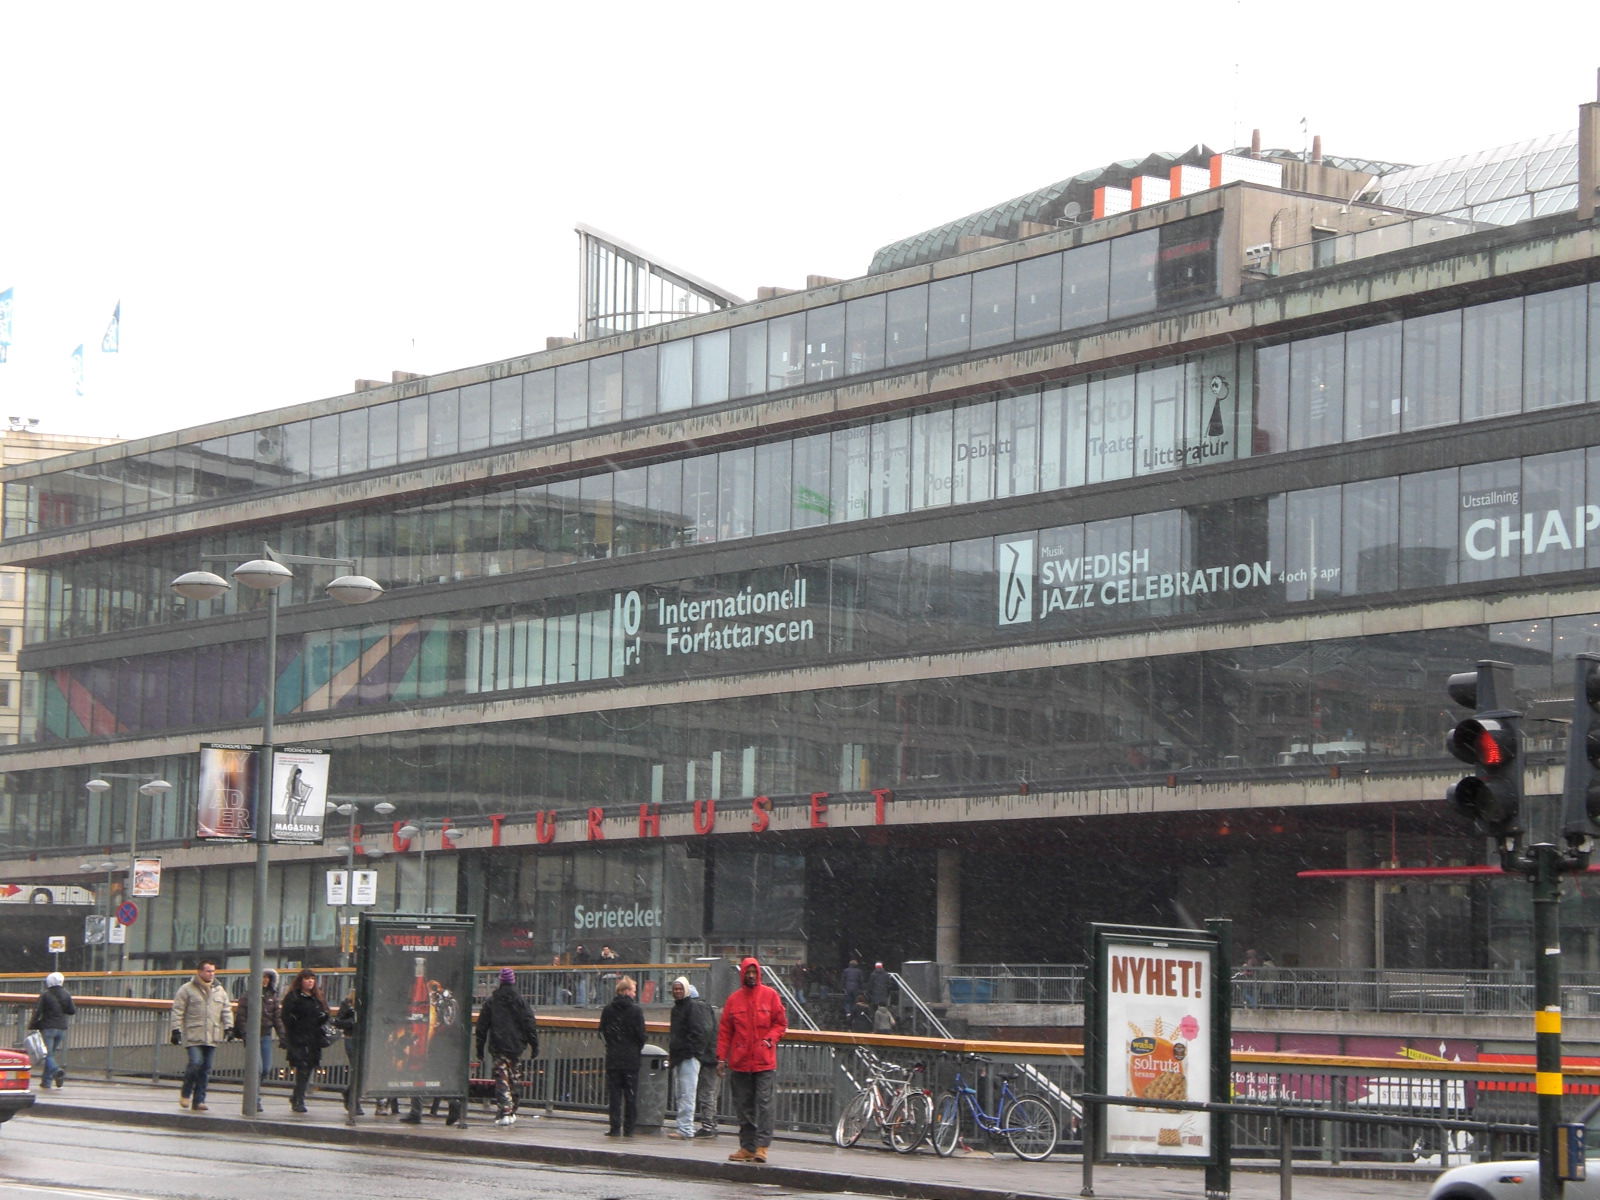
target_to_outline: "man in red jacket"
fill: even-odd
[[[772,1137],[777,1043],[787,1028],[787,1016],[781,998],[774,989],[761,983],[761,966],[753,956],[741,961],[741,986],[728,998],[721,1015],[717,1044],[718,1075],[731,1074],[731,1097],[740,1122],[739,1132],[740,1148],[729,1156],[729,1161],[765,1163]]]

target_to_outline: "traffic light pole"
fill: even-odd
[[[1560,971],[1560,937],[1558,907],[1561,890],[1561,873],[1569,867],[1565,854],[1555,844],[1541,843],[1528,848],[1532,897],[1535,952],[1534,981],[1534,1024],[1536,1039],[1536,1085],[1539,1137],[1539,1200],[1556,1200],[1563,1195],[1563,1181],[1558,1174],[1557,1151],[1563,1090],[1561,1047],[1562,1017]]]

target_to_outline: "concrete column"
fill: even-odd
[[[1579,162],[1579,181],[1578,214],[1584,220],[1593,220],[1597,211],[1597,194],[1600,190],[1600,101],[1580,105],[1578,142]],[[1600,71],[1596,80],[1600,83]]]
[[[938,963],[945,965],[961,962],[960,928],[961,916],[960,873],[961,853],[959,849],[948,848],[937,850],[936,885],[936,930],[935,957]]]
[[[1380,882],[1372,879],[1355,878],[1344,881],[1343,916],[1341,924],[1339,966],[1348,969],[1371,969],[1382,965],[1377,961],[1376,918],[1376,890]],[[1352,869],[1369,868],[1376,865],[1372,835],[1365,831],[1352,831],[1346,834],[1345,867]]]

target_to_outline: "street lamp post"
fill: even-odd
[[[348,966],[349,955],[344,950],[347,907],[353,904],[353,877],[356,849],[356,819],[362,800],[351,798],[336,805],[335,811],[348,817],[346,853],[346,885],[345,892],[346,904],[341,905],[339,911],[339,943],[341,955]],[[372,804],[372,811],[379,815],[389,815],[395,811],[395,805],[385,800],[380,800]],[[376,858],[383,856],[382,847],[374,846],[365,851],[369,857]]]
[[[418,838],[419,864],[424,912],[432,912],[430,897],[426,852],[426,832],[435,819],[420,818],[415,822],[405,824],[396,832],[404,839]],[[448,818],[437,818],[442,850],[447,845],[454,845],[463,835],[463,831],[445,825]]]
[[[85,873],[102,870],[107,873],[107,881],[105,899],[103,906],[104,915],[102,919],[105,923],[103,930],[102,955],[102,972],[109,974],[111,903],[113,877],[112,873],[117,865],[114,860],[106,859],[98,863],[86,862],[79,865],[79,870]]]
[[[171,791],[174,785],[162,778],[150,779],[140,774],[111,772],[86,782],[84,786],[92,795],[104,795],[111,787],[110,779],[144,779],[130,799],[129,814],[129,853],[125,899],[134,897],[137,850],[138,795],[159,796]],[[126,943],[124,942],[118,952],[119,971],[126,968]],[[110,941],[108,924],[106,948],[106,968],[109,972]],[[108,913],[110,890],[108,881]]]
[[[262,760],[256,773],[254,804],[255,855],[249,953],[251,986],[257,986],[265,968],[264,926],[268,892],[268,853],[270,842],[270,796],[276,713],[276,673],[279,589],[294,577],[285,563],[340,566],[353,566],[353,560],[278,553],[264,543],[262,557],[247,560],[232,568],[232,575],[244,586],[267,593],[264,686],[265,693],[262,726]],[[170,586],[177,594],[191,600],[215,600],[231,590],[231,584],[212,572],[196,570],[177,577]],[[362,604],[382,595],[382,587],[367,577],[352,574],[336,577],[324,589],[331,598],[345,604]],[[258,1112],[261,1062],[259,1037],[247,1037],[242,1114],[251,1119]],[[233,556],[211,556],[227,560]]]

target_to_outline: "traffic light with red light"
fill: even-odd
[[[1578,654],[1575,659],[1575,680],[1563,795],[1563,833],[1569,846],[1587,855],[1590,839],[1600,832],[1600,655]]]
[[[1446,740],[1449,753],[1474,767],[1474,772],[1448,788],[1447,799],[1460,813],[1474,821],[1479,831],[1500,841],[1502,851],[1513,849],[1523,831],[1520,823],[1523,783],[1520,723],[1521,713],[1502,706],[1511,699],[1512,667],[1508,664],[1483,660],[1476,671],[1453,674],[1446,685],[1452,699],[1459,705],[1476,710],[1476,715],[1456,723]]]

